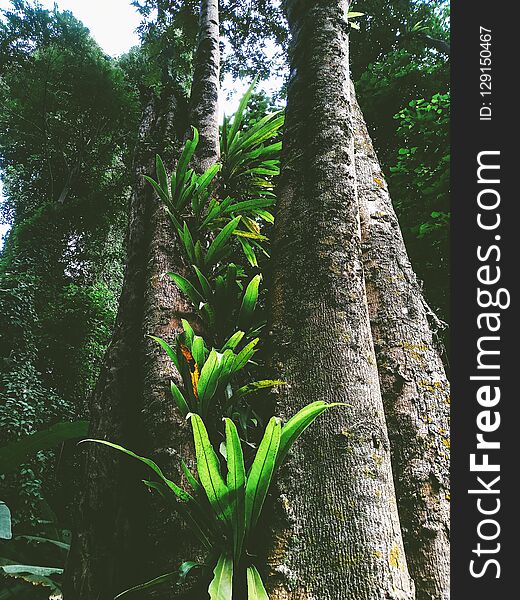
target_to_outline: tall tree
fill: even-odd
[[[358,206],[355,175],[353,118],[350,91],[347,15],[349,4],[346,0],[286,1],[284,5],[291,33],[290,52],[291,77],[289,82],[286,123],[273,254],[273,276],[271,296],[272,367],[289,385],[280,392],[276,412],[284,418],[313,399],[347,403],[333,415],[325,415],[301,443],[279,477],[274,542],[268,558],[270,595],[273,600],[304,597],[369,599],[386,597],[413,599],[413,586],[408,573],[399,522],[390,459],[390,451],[369,320],[362,265]]]
[[[175,157],[189,124],[200,128],[200,143],[196,169],[200,171],[218,159],[218,85],[219,63],[218,6],[216,0],[201,0],[199,37],[194,59],[195,66],[189,107],[174,83],[166,80],[160,104],[153,98],[142,117],[141,136],[135,162],[135,179],[129,234],[127,267],[115,333],[91,407],[91,435],[95,437],[116,440],[151,456],[172,479],[178,479],[181,473],[180,457],[189,457],[191,452],[189,427],[172,405],[169,381],[179,377],[159,347],[146,336],[155,335],[170,343],[181,330],[181,318],[191,318],[187,303],[177,288],[163,275],[168,272],[184,273],[185,268],[165,211],[142,176],[153,172],[153,153],[158,152]],[[166,524],[162,516],[143,519],[145,501],[140,493],[130,494],[135,473],[119,465],[118,457],[110,456],[104,449],[90,448],[87,454],[85,469],[85,493],[82,498],[75,541],[67,569],[65,597],[77,599],[97,597],[107,599],[132,584],[169,570],[187,555],[190,542],[178,518],[171,516]],[[150,570],[133,568],[129,553],[144,558]],[[135,526],[143,521],[149,526],[147,536]],[[170,598],[172,593],[166,588],[158,593]],[[129,550],[125,554],[119,550],[123,545]],[[169,140],[166,148],[161,140]]]
[[[138,113],[136,98],[117,64],[103,53],[84,26],[69,13],[51,10],[19,0],[2,12],[0,23],[0,176],[4,185],[0,202],[0,218],[11,226],[1,253],[0,268],[0,443],[32,432],[60,420],[86,416],[86,399],[96,379],[115,318],[122,277],[120,263],[123,252],[125,207],[129,194],[129,165],[124,158],[134,142]],[[17,523],[37,525],[36,509],[41,506],[42,492],[60,518],[67,513],[68,492],[54,493],[57,469],[52,468],[54,452],[39,455],[21,474],[14,474],[4,482],[5,498],[10,503]]]
[[[409,261],[399,225],[377,157],[352,87],[352,100],[354,115],[356,177],[360,209],[364,268],[371,325],[390,441],[398,505],[409,568],[416,585],[416,597],[420,600],[449,598],[449,387],[441,357],[435,345],[429,323],[429,317],[435,317],[425,302],[421,290]]]

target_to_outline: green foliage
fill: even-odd
[[[129,84],[124,71],[95,44],[86,28],[69,13],[45,9],[34,3],[17,0],[2,12],[0,23],[0,174],[3,184],[3,196],[0,200],[1,220],[11,226],[0,261],[0,444],[31,434],[57,422],[86,415],[86,399],[93,387],[113,327],[122,277],[126,200],[129,192],[131,153],[136,138],[139,107],[136,94]],[[2,485],[17,524],[36,521],[41,498],[56,486],[53,451],[39,452],[15,474],[3,477]]]
[[[324,411],[336,405],[317,402],[319,410],[311,404],[295,414],[284,426],[277,417],[271,417],[250,466],[246,472],[243,448],[235,425],[231,419],[225,417],[225,460],[214,448],[203,420],[198,414],[190,413],[196,456],[197,471],[200,483],[192,475],[187,479],[191,482],[192,492],[186,492],[165,476],[157,464],[118,445],[104,440],[82,440],[108,446],[142,462],[152,471],[156,481],[144,480],[145,484],[165,498],[171,497],[173,505],[186,520],[193,533],[212,555],[219,556],[208,592],[211,599],[232,598],[233,571],[250,562],[250,555],[243,548],[253,536],[274,472],[280,465],[292,446],[307,427]],[[248,564],[248,592],[255,598],[254,593],[260,598],[265,591],[259,574],[255,567]],[[125,592],[134,591],[160,584],[173,578],[175,574],[167,574]]]
[[[263,324],[258,320],[261,273],[251,274],[246,271],[259,268],[252,245],[242,246],[245,264],[230,261],[236,257],[236,239],[254,243],[256,249],[264,251],[268,242],[260,223],[271,224],[274,218],[268,209],[274,202],[273,179],[278,173],[279,144],[270,142],[278,133],[284,119],[277,113],[260,118],[247,129],[243,127],[246,108],[253,91],[254,82],[244,96],[232,121],[225,119],[222,131],[222,165],[214,165],[200,175],[188,166],[198,144],[198,131],[193,129],[193,138],[186,141],[174,172],[168,175],[160,156],[156,160],[156,179],[146,177],[164,205],[191,270],[184,275],[168,273],[172,280],[191,302],[198,318],[191,321],[182,320],[183,331],[171,346],[166,340],[152,336],[171,360],[183,383],[171,382],[172,397],[180,413],[191,421],[195,451],[198,481],[183,462],[183,471],[191,488],[189,493],[167,478],[153,461],[106,440],[86,440],[110,446],[142,462],[153,472],[154,479],[143,482],[170,502],[183,517],[202,546],[207,549],[209,568],[213,567],[213,575],[208,591],[211,600],[232,600],[235,579],[247,580],[249,598],[267,598],[260,574],[252,563],[249,549],[274,473],[299,437],[316,418],[332,405],[317,401],[302,409],[285,424],[273,416],[267,424],[260,440],[256,443],[260,420],[251,417],[250,395],[260,390],[283,385],[282,381],[265,379],[246,383],[248,370],[260,339],[257,335]],[[125,591],[122,595],[171,580],[176,574],[170,573]]]
[[[420,278],[424,280],[426,292],[443,316],[449,315],[448,283],[449,275],[448,249],[449,245],[450,195],[450,147],[449,132],[450,110],[450,94],[446,93],[411,101],[408,106],[396,115],[399,125],[397,133],[400,145],[395,166],[391,167],[391,181],[401,192],[395,203],[401,219],[401,225],[408,242],[408,249]]]
[[[361,5],[365,16],[359,20],[360,31],[352,33],[351,60],[357,95],[377,151],[401,225],[414,270],[423,281],[426,298],[441,319],[449,322],[449,245],[448,241],[449,201],[449,58],[444,48],[449,48],[449,4],[443,0],[426,1],[409,0],[393,3],[382,0],[367,0]]]

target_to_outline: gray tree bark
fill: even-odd
[[[218,111],[220,66],[219,25],[219,13],[218,0],[201,0],[200,7],[199,32],[197,47],[194,60],[194,71],[190,99],[190,124],[197,128],[200,136],[200,142],[194,158],[194,167],[196,171],[203,172],[219,158],[220,154]]]
[[[143,322],[147,275],[151,241],[159,235],[152,220],[156,202],[150,187],[142,178],[142,174],[152,172],[157,139],[163,137],[164,127],[157,98],[151,97],[142,118],[134,164],[135,180],[130,209],[127,242],[127,264],[114,334],[106,355],[100,378],[90,404],[90,437],[112,440],[139,451],[142,445],[141,412],[143,403],[144,349]],[[143,545],[144,534],[141,528],[145,497],[138,483],[139,471],[115,453],[94,445],[83,446],[83,485],[78,497],[78,510],[74,537],[65,572],[64,597],[74,600],[110,599],[123,588],[139,582],[145,574],[135,549]],[[171,97],[169,102],[171,110],[175,102]]]
[[[216,0],[202,0],[201,5],[201,28],[196,56],[188,120],[179,108],[177,96],[172,92],[159,109],[152,100],[143,117],[135,163],[135,182],[130,213],[127,266],[115,331],[92,402],[90,437],[110,440],[150,457],[160,465],[166,475],[177,481],[181,479],[180,459],[190,462],[192,453],[191,430],[172,403],[169,381],[180,379],[165,354],[147,335],[160,336],[171,344],[181,329],[181,318],[193,319],[191,307],[175,285],[164,274],[170,271],[184,273],[186,268],[171,225],[161,204],[143,178],[143,174],[154,174],[154,152],[165,150],[176,158],[188,123],[198,128],[200,140],[193,166],[200,173],[219,158],[218,105],[219,58],[218,7]],[[102,447],[90,446],[85,450],[84,489],[80,496],[76,532],[66,570],[64,597],[70,600],[111,600],[115,594],[135,584],[167,572],[175,571],[183,560],[194,557],[191,538],[180,518],[143,491],[138,468],[125,462],[120,456]],[[153,598],[196,598],[200,592],[188,587],[166,587],[154,589]]]
[[[304,434],[277,479],[273,540],[268,559],[268,584],[271,600],[412,599],[414,595],[404,552],[391,469],[389,446],[370,327],[361,259],[359,215],[355,177],[353,128],[348,53],[347,1],[341,0],[286,0],[285,7],[291,34],[290,58],[291,66],[278,205],[273,248],[270,331],[273,342],[272,370],[289,384],[279,392],[276,411],[284,420],[306,404],[318,399],[349,404],[328,411]]]
[[[361,220],[364,268],[371,325],[390,441],[398,505],[409,568],[415,583],[418,600],[446,600],[449,596],[449,518],[449,385],[440,355],[435,346],[428,320],[429,309],[426,304],[419,284],[412,269],[386,183],[352,87],[355,140],[355,159]]]

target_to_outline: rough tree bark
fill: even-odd
[[[218,159],[218,87],[219,75],[218,6],[216,0],[202,0],[201,5],[201,30],[195,58],[195,68],[188,120],[184,110],[179,110],[180,99],[174,92],[157,107],[157,101],[150,103],[143,117],[135,163],[135,181],[129,225],[127,266],[115,331],[92,403],[90,437],[112,440],[154,459],[170,478],[180,480],[180,458],[189,459],[192,453],[190,429],[172,403],[169,382],[179,377],[162,350],[146,336],[155,335],[172,342],[181,329],[181,318],[193,319],[189,305],[177,288],[164,274],[169,271],[184,273],[185,267],[172,228],[161,205],[141,176],[154,173],[153,156],[167,145],[170,155],[177,156],[189,122],[199,130],[200,141],[193,167],[200,172]],[[92,446],[85,452],[84,489],[80,497],[76,533],[66,571],[64,597],[68,600],[110,600],[121,590],[163,573],[177,570],[181,561],[192,557],[192,548],[181,520],[142,492],[137,468],[122,461],[121,457],[101,447]],[[155,591],[153,598],[195,597],[198,592],[184,588],[165,589]]]
[[[193,468],[194,460],[191,428],[172,402],[169,381],[181,384],[179,375],[172,367],[171,362],[154,342],[149,342],[146,354],[144,388],[143,420],[147,437],[147,455],[157,462],[168,476],[175,481],[185,480],[181,467],[181,459]],[[197,128],[199,135],[199,143],[191,165],[197,173],[201,173],[218,160],[220,152],[218,118],[219,75],[220,61],[218,7],[218,0],[202,0],[200,7],[199,34],[194,60],[194,68],[189,105],[187,125]],[[152,244],[147,279],[147,290],[144,315],[145,333],[161,337],[173,345],[175,338],[182,330],[181,319],[185,317],[197,331],[198,323],[190,305],[164,274],[171,271],[186,275],[186,267],[180,258],[181,252],[172,227],[162,207],[158,206],[153,218],[156,232]],[[197,557],[200,550],[194,543],[193,537],[177,513],[162,509],[159,501],[153,505],[160,514],[159,518],[152,518],[149,540],[156,545],[150,555],[153,559],[154,576],[176,570],[183,561]],[[197,598],[201,592],[197,584],[190,579],[181,588],[175,584],[156,588],[149,597],[155,598]],[[168,535],[164,535],[165,519],[168,524]],[[191,127],[186,132],[191,137]]]
[[[280,391],[276,411],[284,420],[307,403],[318,399],[349,404],[331,410],[319,419],[303,437],[278,477],[272,548],[268,557],[268,584],[271,600],[413,599],[413,584],[409,578],[399,522],[390,461],[390,452],[371,334],[361,260],[361,245],[354,165],[354,148],[349,83],[347,0],[286,0],[285,7],[291,34],[290,58],[291,66],[278,206],[274,240],[270,331],[273,342],[272,369],[290,385]]]
[[[90,404],[90,437],[109,439],[135,448],[140,436],[140,422],[139,413],[142,403],[143,381],[143,315],[149,242],[154,236],[151,224],[151,217],[155,203],[152,192],[142,179],[142,174],[151,172],[156,141],[162,125],[157,98],[151,97],[143,114],[138,140],[138,149],[134,160],[135,180],[130,209],[127,242],[127,260],[125,276],[113,338],[106,354],[101,374]],[[135,562],[135,548],[140,545],[141,532],[134,518],[142,507],[143,497],[134,484],[137,474],[130,464],[121,461],[121,457],[95,445],[83,447],[83,484],[78,497],[78,510],[74,538],[65,573],[64,597],[74,600],[97,598],[101,600],[112,598],[123,587],[138,581],[141,570]]]
[[[219,158],[220,153],[218,113],[220,65],[219,28],[219,13],[218,0],[201,0],[197,50],[194,59],[194,71],[190,97],[190,125],[194,126],[199,130],[200,142],[195,155],[193,168],[199,172],[203,172]]]
[[[425,303],[420,286],[412,269],[384,178],[363,117],[352,87],[355,139],[355,161],[360,209],[365,277],[372,331],[392,453],[392,460],[399,511],[409,568],[415,582],[417,600],[446,600],[449,596],[449,386],[440,354],[435,346],[428,320],[429,309]]]

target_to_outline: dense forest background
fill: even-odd
[[[152,1],[135,2],[142,15],[141,44],[118,58],[108,57],[72,13],[44,9],[26,0],[13,0],[0,17],[0,175],[3,187],[0,202],[0,220],[9,226],[0,257],[0,446],[59,422],[89,419],[89,402],[114,325],[124,272],[128,207],[133,181],[132,166],[138,140],[140,118],[151,91],[159,97],[172,78],[180,90],[188,90],[197,22],[191,2],[177,13],[175,25]],[[364,13],[355,19],[351,39],[351,68],[358,98],[381,162],[413,266],[423,284],[439,346],[445,346],[449,321],[449,3],[441,0],[364,0],[350,9]],[[0,474],[2,498],[10,507],[22,554],[34,563],[42,556],[62,561],[62,548],[44,548],[22,536],[43,535],[51,528],[66,545],[71,524],[76,464],[74,444],[65,444],[57,451],[42,451],[13,473]],[[276,2],[260,2],[257,11],[236,15],[228,1],[221,2],[224,49],[223,73],[248,82],[257,74],[261,80],[286,71],[283,55],[287,32]],[[284,87],[274,97],[256,91],[245,119],[253,124],[274,107],[285,105]],[[173,39],[182,28],[183,40]]]

